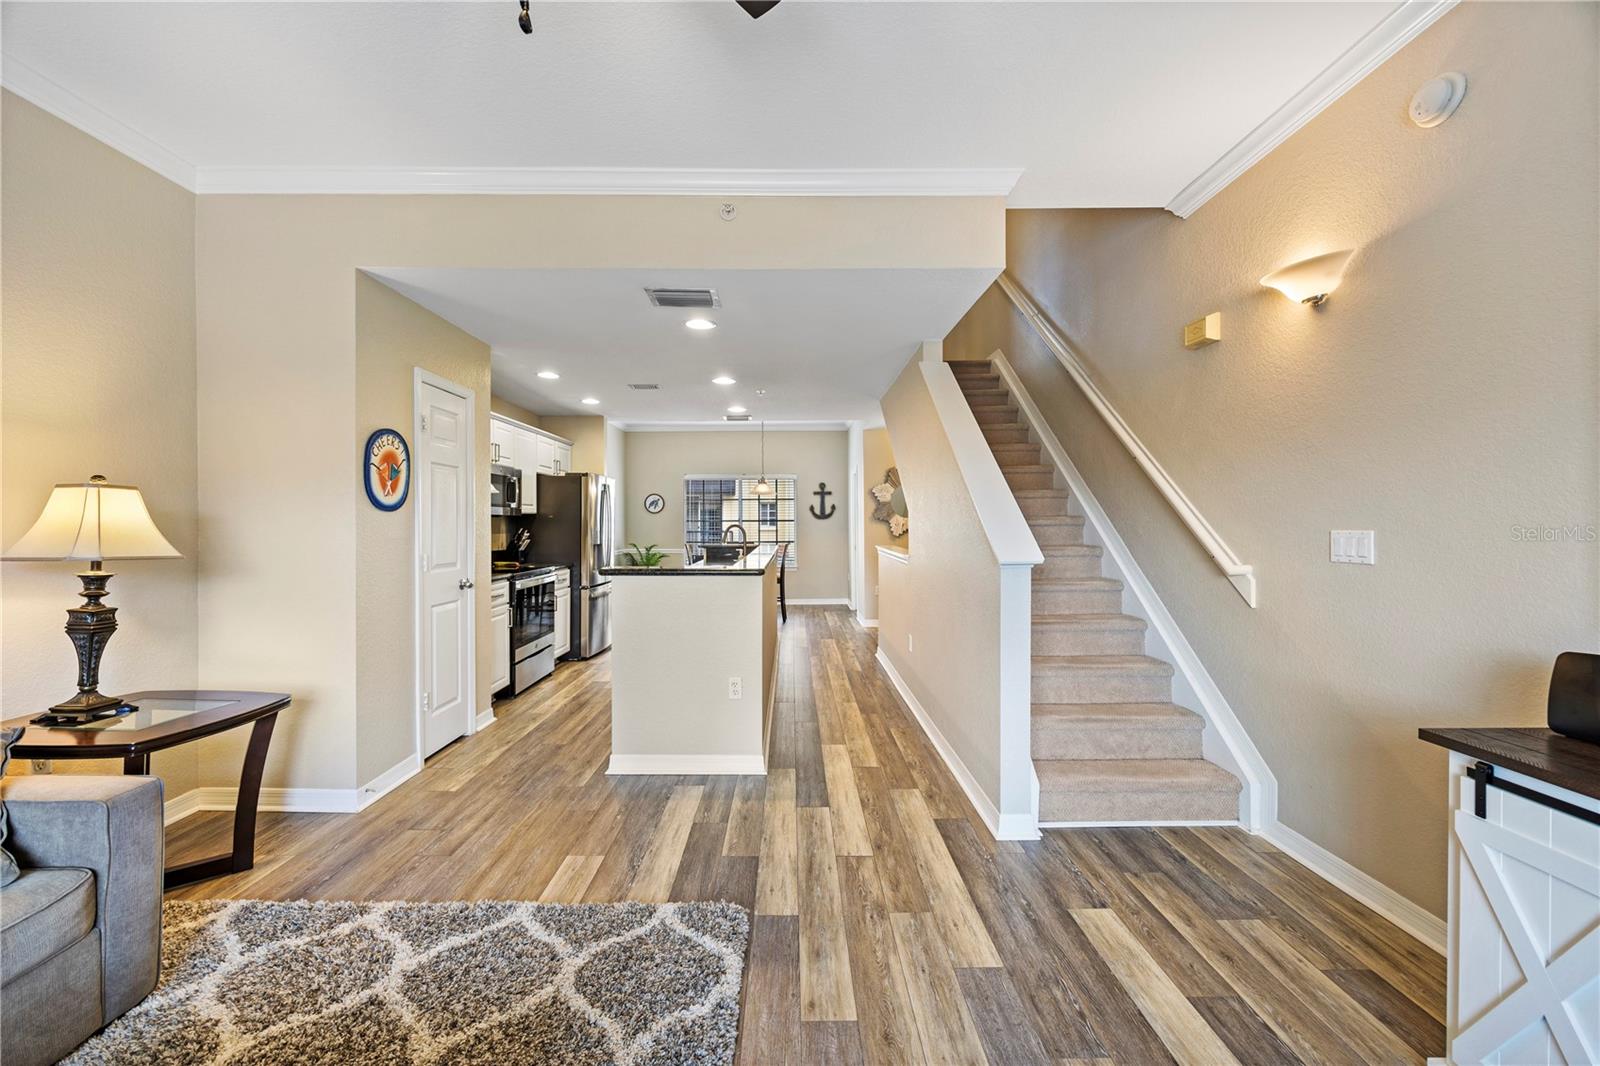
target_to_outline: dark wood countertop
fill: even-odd
[[[1420,739],[1591,798],[1600,799],[1600,745],[1563,736],[1546,728],[1426,728],[1418,730]]]

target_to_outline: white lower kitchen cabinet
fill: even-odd
[[[1450,748],[1450,785],[1447,1061],[1459,1065],[1486,1063],[1496,1066],[1538,1066],[1600,1062],[1600,772],[1600,749],[1540,729],[1424,730],[1424,738]]]
[[[557,591],[555,607],[555,632],[554,655],[558,660],[569,651],[571,646],[571,596],[569,587],[563,586]]]
[[[512,671],[511,664],[509,583],[504,581],[493,582],[490,599],[491,642],[492,646],[492,672],[490,684],[490,695],[497,693],[510,684]]]

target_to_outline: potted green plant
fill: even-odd
[[[631,560],[630,565],[649,568],[659,567],[665,557],[665,553],[659,550],[655,543],[641,548],[638,544],[630,542],[628,553]]]

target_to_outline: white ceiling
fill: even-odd
[[[513,270],[409,268],[374,272],[384,283],[492,345],[493,391],[539,414],[601,414],[632,427],[653,423],[722,423],[728,405],[744,404],[754,418],[780,422],[879,421],[878,399],[911,357],[921,339],[943,337],[994,278],[994,270]],[[643,292],[645,286],[715,288],[723,305],[711,313],[654,308]],[[718,322],[716,330],[695,332],[682,324],[699,312]],[[724,372],[738,380],[735,386],[714,386],[710,379]],[[660,391],[630,391],[628,383],[657,383]],[[536,378],[541,369],[561,374],[555,383]],[[584,396],[599,398],[597,407],[579,404]]]
[[[6,80],[155,145],[221,183],[230,168],[518,168],[1021,169],[1011,206],[1163,206],[1395,10],[1394,3],[784,3],[756,22],[727,0],[686,3],[533,3],[536,33],[527,38],[516,29],[513,1],[403,3],[7,3],[2,6]]]

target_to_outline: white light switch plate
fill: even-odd
[[[1333,530],[1330,534],[1330,561],[1337,563],[1345,563],[1375,565],[1375,530]]]

